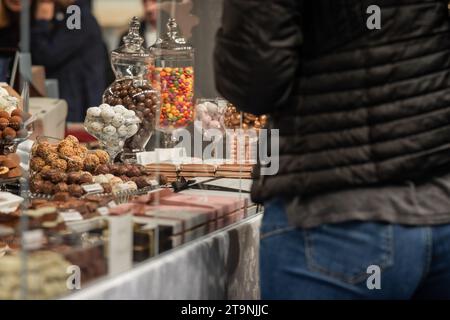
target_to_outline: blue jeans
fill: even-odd
[[[262,299],[450,299],[450,225],[443,225],[428,227],[411,227],[383,223],[367,222],[354,222],[322,225],[316,228],[306,229],[295,228],[289,225],[283,202],[279,199],[266,204],[261,231],[260,263],[261,293]]]

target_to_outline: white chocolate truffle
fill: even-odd
[[[94,183],[98,183],[101,184],[105,183],[109,183],[109,179],[104,175],[97,175],[99,176],[94,176],[93,179]]]
[[[98,107],[92,107],[87,110],[87,116],[92,117],[100,117],[102,110]]]
[[[4,88],[2,87],[0,87],[0,96],[9,96],[9,95],[8,91]]]
[[[108,184],[109,183],[111,179],[115,177],[113,174],[105,174],[105,178],[109,179],[108,180]]]
[[[122,114],[127,111],[129,111],[122,105],[117,105],[113,107],[112,107],[114,112],[117,114],[117,113]]]
[[[208,102],[206,102],[206,106],[207,106],[208,113],[213,114],[218,112],[218,106],[216,104]]]
[[[103,128],[103,133],[109,136],[111,136],[115,134],[116,132],[116,128],[114,126],[110,125],[107,126]]]
[[[109,109],[112,107],[108,104],[101,104],[99,107],[102,111],[108,109]]]
[[[102,131],[104,127],[102,123],[95,121],[91,122],[89,122],[87,126],[92,132],[97,133],[101,132]]]
[[[138,131],[139,128],[137,124],[133,124],[128,127],[128,135],[131,136],[135,135]]]
[[[109,109],[105,109],[102,111],[101,112],[101,116],[105,122],[111,122],[111,120],[115,117],[115,113],[110,107]]]
[[[114,127],[118,128],[122,125],[124,124],[125,120],[122,114],[117,114],[116,112],[116,114],[112,120],[111,123]]]
[[[128,130],[127,126],[123,125],[119,127],[117,131],[119,136],[122,137],[124,137],[128,135]]]
[[[129,190],[138,190],[137,184],[133,181],[129,181],[125,183],[127,186]]]
[[[124,117],[127,119],[131,119],[136,117],[136,113],[132,110],[127,110],[127,111],[123,113]]]
[[[114,178],[110,179],[109,183],[113,186],[117,184],[119,184],[123,183],[123,180],[121,178],[117,177],[112,177]]]

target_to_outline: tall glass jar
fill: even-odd
[[[124,152],[122,160],[144,150],[154,131],[159,114],[159,92],[153,88],[148,78],[149,69],[153,61],[149,50],[143,47],[144,39],[139,35],[140,23],[137,17],[134,17],[130,23],[129,33],[123,39],[124,45],[115,50],[111,54],[111,63],[116,79],[106,90],[103,96],[103,102],[112,106],[123,105],[126,109],[134,111],[140,120],[139,128],[136,134],[126,140],[123,148]]]
[[[155,63],[151,67],[151,77],[153,86],[160,91],[161,97],[161,105],[158,129],[171,137],[174,130],[186,127],[192,123],[194,119],[194,50],[178,32],[178,26],[174,18],[170,18],[167,24],[167,31],[150,49]],[[166,145],[173,141],[166,141]]]

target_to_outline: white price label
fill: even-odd
[[[86,193],[103,193],[104,191],[103,187],[100,184],[97,183],[93,184],[83,185],[82,187]]]
[[[79,211],[71,210],[69,211],[61,212],[59,213],[62,219],[66,222],[79,221],[83,220],[83,218]]]

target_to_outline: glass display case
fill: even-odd
[[[105,89],[99,106],[86,106],[85,130],[99,141],[102,150],[91,148],[70,136],[62,140],[44,136],[29,141],[29,117],[16,112],[3,117],[0,109],[0,183],[4,166],[10,172],[22,172],[18,190],[0,193],[0,299],[54,299],[73,294],[105,276],[113,277],[172,250],[184,250],[187,244],[204,239],[242,221],[258,212],[257,206],[250,201],[250,189],[255,151],[244,141],[244,156],[240,152],[240,128],[249,136],[252,129],[262,128],[267,119],[242,113],[219,95],[214,87],[212,60],[215,33],[219,26],[222,1],[158,1],[158,22],[152,27],[136,17],[132,17],[121,46],[111,52],[111,64],[116,79]],[[14,158],[14,165],[7,161],[7,152],[13,154],[19,142],[29,143],[27,158]],[[179,147],[176,131],[184,131],[183,141],[188,145],[181,155],[172,152]],[[156,33],[157,42],[147,49],[143,44],[149,30]],[[17,136],[11,137],[9,128],[14,129]],[[161,15],[170,17],[162,21]]]

